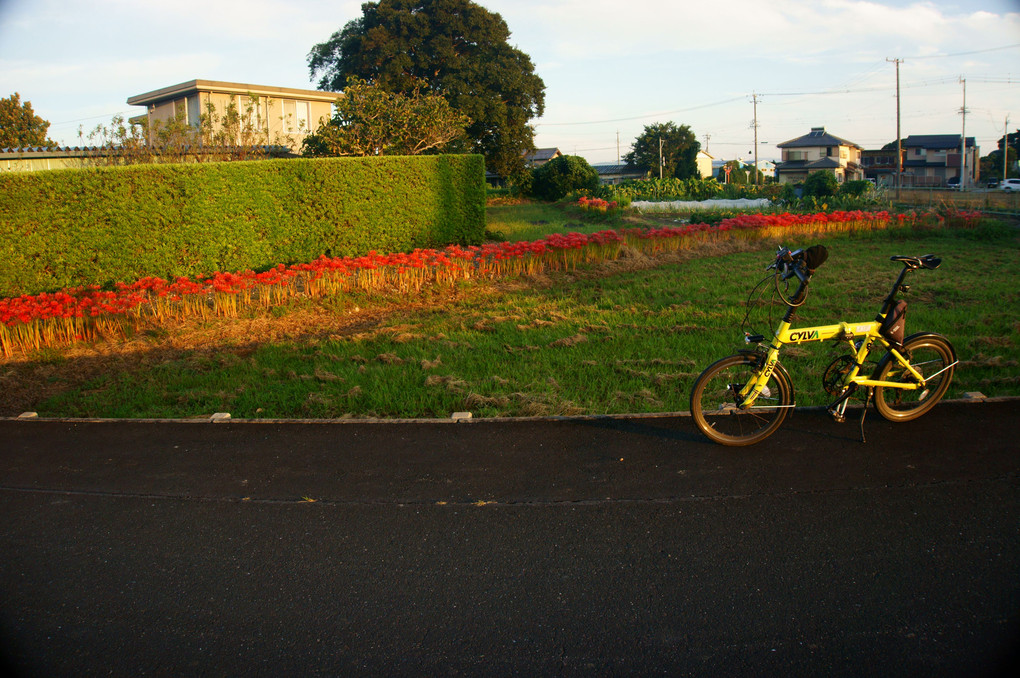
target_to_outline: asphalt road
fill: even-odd
[[[856,422],[839,426],[817,411],[797,411],[773,438],[753,448],[727,449],[702,440],[687,417],[452,423],[151,423],[0,421],[0,635],[8,668],[21,676],[320,676],[601,676],[605,675],[782,676],[978,676],[1010,671],[1020,624],[1020,460],[1016,433],[1020,400],[980,404],[944,403],[919,421],[894,425],[869,415],[867,444],[860,443]]]

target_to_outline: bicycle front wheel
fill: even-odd
[[[742,409],[738,407],[739,392],[759,370],[760,357],[752,355],[742,354],[728,357],[718,361],[705,369],[695,382],[691,394],[691,413],[698,428],[712,441],[729,446],[742,446],[757,443],[771,435],[782,423],[793,404],[793,389],[784,371],[777,367],[767,382],[766,387],[750,408]]]
[[[925,387],[909,390],[890,387],[876,387],[874,393],[875,406],[880,415],[891,421],[898,422],[910,421],[923,415],[939,402],[947,390],[952,380],[956,353],[948,340],[936,334],[922,334],[907,338],[900,353],[907,359],[912,367],[925,377]],[[877,370],[876,380],[907,383],[917,383],[917,379],[889,354],[882,361]]]

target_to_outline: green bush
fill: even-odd
[[[835,195],[839,187],[838,181],[834,173],[830,171],[819,171],[809,174],[804,183],[804,197],[813,197],[822,198]]]
[[[452,244],[478,244],[484,239],[485,207],[484,162],[482,156],[435,156],[308,159],[185,165],[156,165],[0,174],[0,297],[95,284],[102,286],[152,275],[168,278],[199,275],[221,270],[267,269],[278,263],[290,264],[313,260],[321,255],[354,256],[372,251],[393,252]]]
[[[532,195],[542,200],[553,201],[559,200],[574,191],[593,191],[598,187],[599,183],[598,173],[585,159],[578,156],[564,155],[554,159],[535,169],[533,173]]]
[[[854,198],[861,197],[871,189],[872,185],[869,181],[863,180],[853,180],[844,182],[840,187],[839,192],[840,195]]]

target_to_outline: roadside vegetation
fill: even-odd
[[[483,417],[686,411],[690,383],[708,363],[743,347],[741,328],[747,297],[778,243],[774,238],[703,238],[689,248],[656,251],[624,247],[616,259],[499,280],[471,279],[410,294],[391,289],[357,290],[316,299],[294,298],[268,308],[249,308],[232,317],[189,317],[147,327],[125,340],[45,349],[0,363],[0,414],[9,416],[33,409],[43,416],[108,417],[205,417],[214,412],[229,412],[236,418],[446,417],[463,409]],[[1014,228],[987,220],[969,229],[892,229],[784,239],[784,245],[803,246],[824,241],[831,258],[816,274],[809,300],[799,316],[803,325],[872,318],[898,270],[889,255],[935,253],[945,260],[940,270],[913,275],[907,329],[943,332],[954,342],[962,362],[948,398],[978,390],[990,396],[1020,395],[1020,320],[1020,245]],[[488,230],[496,238],[527,241],[539,234],[605,229],[606,221],[589,222],[574,206],[518,203],[489,207]],[[822,404],[821,371],[843,351],[834,343],[790,348],[783,359],[794,378],[798,405]],[[751,331],[769,332],[768,305],[753,309]],[[637,217],[598,214],[616,228]]]

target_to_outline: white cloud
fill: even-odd
[[[751,92],[766,93],[759,105],[761,138],[776,144],[823,123],[845,138],[892,139],[894,68],[886,58],[903,58],[905,133],[956,131],[959,126],[959,74],[968,76],[968,106],[976,110],[974,127],[987,137],[1001,133],[1001,117],[1020,110],[1016,88],[981,83],[983,76],[1019,76],[1020,50],[981,51],[1020,42],[1020,5],[1014,0],[984,0],[980,9],[952,0],[519,0],[475,0],[503,16],[512,32],[511,42],[529,55],[547,86],[545,123],[608,121],[663,111],[664,118],[691,125],[699,138],[711,133],[711,146],[745,153],[750,139]],[[128,97],[195,77],[296,87],[312,87],[305,61],[309,49],[361,14],[361,0],[0,0],[0,96],[19,90],[48,121],[70,121],[128,110]],[[612,148],[619,129],[624,150],[650,118],[593,125],[539,126],[540,145]],[[781,92],[816,92],[849,89],[851,94],[778,97]],[[730,99],[726,105],[699,107]]]
[[[959,44],[1009,44],[1020,40],[1020,14],[998,15],[985,11],[958,14],[929,2],[896,5],[858,0],[769,0],[728,0],[724,3],[663,0],[574,0],[548,1],[522,0],[492,0],[482,4],[502,14],[522,49],[572,60],[608,56],[629,57],[675,54],[697,59],[698,55],[740,53],[797,61],[828,53],[839,53],[845,61],[870,61],[878,55],[897,56],[943,52]],[[899,54],[886,54],[891,49]]]

